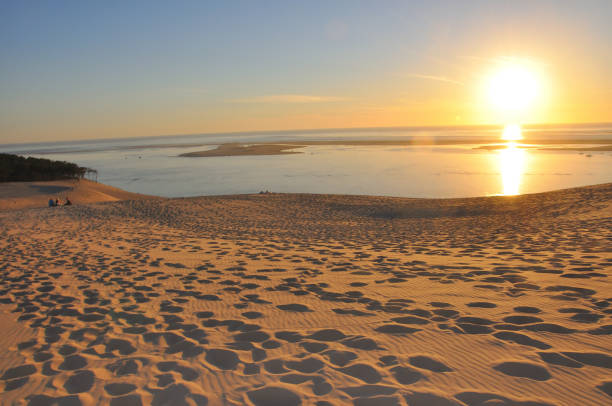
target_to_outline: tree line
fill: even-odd
[[[35,181],[42,181],[68,179],[82,179],[90,169],[69,162],[29,157],[28,158],[11,154],[0,153],[0,182]]]

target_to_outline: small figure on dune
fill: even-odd
[[[50,207],[69,206],[73,204],[67,196],[66,199],[63,205],[59,198],[57,198],[54,200],[51,198],[49,199],[48,204],[49,208]]]

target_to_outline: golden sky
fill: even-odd
[[[379,4],[348,1],[287,4],[283,2],[208,5],[201,2],[100,4],[62,3],[62,7],[17,2],[0,6],[4,18],[0,28],[0,90],[0,143],[218,132],[323,128],[478,124],[541,123],[612,122],[612,58],[609,23],[612,19],[612,1],[525,1],[500,2],[476,1],[462,2],[443,1],[425,4],[391,1]],[[495,107],[487,93],[490,80],[504,65],[523,65],[537,81],[537,97],[518,115]]]

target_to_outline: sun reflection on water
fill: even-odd
[[[519,147],[515,140],[523,139],[519,125],[507,125],[501,138],[508,141],[505,148],[499,150],[499,163],[502,180],[502,195],[519,195],[521,183],[526,167],[527,152],[523,149]]]

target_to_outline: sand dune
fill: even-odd
[[[0,210],[46,207],[49,199],[54,199],[59,198],[63,203],[67,197],[75,204],[80,204],[106,202],[125,200],[152,199],[157,197],[148,196],[129,192],[107,185],[83,179],[81,180],[69,180],[38,182],[16,182],[0,183]]]
[[[612,403],[612,286],[608,278],[612,267],[612,184],[522,196],[432,200],[355,196],[275,194],[144,200],[0,212],[0,280],[0,317],[5,333],[0,339],[0,404],[17,405],[331,405],[600,405]],[[121,197],[108,191],[109,200]]]

